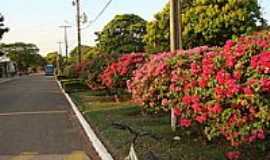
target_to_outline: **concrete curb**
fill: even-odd
[[[11,78],[3,80],[0,80],[0,84],[4,83],[15,80],[16,79],[18,78],[16,76],[15,78]]]
[[[93,130],[81,113],[78,108],[72,100],[70,96],[66,93],[61,84],[57,79],[57,83],[62,92],[65,96],[73,110],[80,123],[84,130],[87,136],[91,142],[92,142],[93,146],[98,154],[102,160],[113,160],[113,158],[112,156],[105,147],[102,143],[98,138]]]

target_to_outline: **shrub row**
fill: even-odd
[[[162,53],[152,56],[140,69],[136,70],[133,77],[128,83],[129,90],[132,94],[134,101],[143,106],[144,110],[156,113],[163,111],[168,111],[174,107],[174,113],[179,119],[178,123],[180,127],[191,127],[194,123],[203,126],[205,134],[209,140],[219,136],[223,136],[234,146],[238,146],[243,143],[250,143],[259,140],[265,139],[265,132],[269,129],[270,115],[270,32],[263,32],[248,36],[242,36],[237,39],[228,41],[223,48],[211,48],[204,46],[185,51],[179,51],[176,53]]]
[[[169,112],[172,108],[174,113],[178,118],[178,126],[187,128],[196,125],[202,126],[204,133],[209,140],[222,136],[231,143],[232,146],[238,146],[244,143],[251,143],[257,140],[264,140],[266,135],[266,131],[269,130],[270,114],[270,32],[261,32],[248,36],[242,36],[236,39],[227,41],[223,47],[211,47],[203,46],[188,50],[182,50],[174,53],[166,52],[153,55],[147,57],[141,53],[133,53],[122,56],[101,54],[94,58],[90,61],[79,66],[73,66],[76,76],[80,76],[85,78],[89,87],[92,89],[106,88],[114,93],[121,89],[128,89],[132,96],[133,101],[141,105],[144,111],[152,113]]]

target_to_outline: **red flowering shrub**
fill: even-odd
[[[182,83],[183,77],[179,76],[178,71],[183,71],[179,69],[182,68],[187,67],[186,63],[188,59],[190,53],[196,53],[197,56],[201,56],[200,53],[208,51],[208,47],[200,47],[189,51],[185,51],[177,53],[162,53],[154,55],[150,57],[148,62],[146,63],[140,68],[134,72],[134,75],[128,86],[130,92],[132,93],[133,99],[135,102],[144,106],[145,110],[152,112],[168,111],[172,105],[172,101],[169,94],[171,92],[177,92],[181,91],[181,87],[175,84]],[[181,64],[177,63],[181,61]]]
[[[228,160],[236,160],[240,158],[240,152],[236,151],[230,151],[232,152],[227,152],[225,155]]]
[[[145,60],[144,54],[140,53],[130,53],[132,54],[127,54],[122,56],[116,61],[111,64],[101,73],[100,78],[103,85],[110,89],[117,89],[115,90],[122,89],[126,89],[127,87],[127,80],[129,80],[131,76],[133,71],[135,70],[143,64]]]
[[[162,53],[152,56],[149,61],[136,71],[128,88],[132,94],[134,101],[144,106],[145,110],[152,112],[169,111],[170,108],[174,108],[174,113],[178,117],[179,126],[184,127],[189,127],[196,123],[201,124],[204,128],[204,132],[209,140],[218,136],[223,136],[234,146],[238,146],[243,143],[250,143],[256,140],[263,140],[265,137],[265,131],[269,129],[270,116],[270,76],[269,68],[270,32],[265,32],[261,33],[257,33],[251,36],[243,36],[235,40],[229,40],[223,48],[215,48],[201,47],[185,51],[180,51],[176,53]]]

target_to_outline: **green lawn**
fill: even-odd
[[[143,130],[157,135],[160,139],[156,140],[146,137],[138,140],[136,148],[140,159],[143,160],[143,156],[149,151],[154,152],[161,160],[225,160],[224,152],[232,150],[232,149],[227,143],[222,140],[215,140],[211,143],[207,141],[201,133],[198,128],[194,129],[191,131],[178,129],[177,132],[172,132],[170,128],[170,120],[169,116],[150,116],[142,115],[139,107],[128,102],[114,103],[111,97],[105,96],[101,93],[89,92],[80,92],[78,93],[72,93],[71,95],[91,125],[96,131],[98,135],[116,159],[122,160],[127,155],[132,137],[129,132],[116,129],[111,125],[114,122],[126,124],[137,130]],[[241,148],[242,156],[242,160],[267,160],[266,152],[270,150],[269,140],[262,145],[247,145]],[[174,136],[179,136],[181,140],[174,140]]]

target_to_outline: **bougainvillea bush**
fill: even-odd
[[[145,57],[143,53],[132,53],[130,54],[126,54],[122,56],[116,61],[112,63],[102,72],[100,76],[102,84],[112,91],[117,92],[120,90],[128,88],[127,87],[127,81],[131,78],[133,71],[140,67],[144,62],[145,61]]]
[[[270,112],[270,32],[262,32],[249,36],[243,36],[236,39],[227,41],[223,48],[209,48],[204,46],[185,51],[179,51],[176,53],[161,53],[157,55],[153,55],[148,62],[135,72],[129,84],[129,91],[132,93],[134,101],[144,106],[144,110],[151,112],[160,112],[169,111],[172,107],[175,115],[178,117],[178,123],[180,127],[190,127],[194,125],[201,125],[207,138],[210,140],[216,137],[222,136],[229,141],[232,146],[238,146],[244,143],[251,143],[257,140],[265,140],[267,129],[269,132]]]
[[[187,59],[189,54],[192,53],[199,56],[204,52],[211,50],[207,46],[203,46],[186,51],[181,51],[177,53],[165,52],[150,56],[149,61],[146,62],[142,67],[135,71],[132,80],[128,81],[128,87],[130,92],[132,93],[133,99],[135,102],[143,106],[145,111],[156,113],[161,112],[165,112],[169,111],[172,103],[169,95],[170,89],[178,90],[181,88],[169,84],[173,81],[177,81],[181,82],[179,77],[171,76],[174,72],[173,71],[177,69],[184,69],[185,65],[182,63],[185,63]],[[181,67],[177,64],[181,60],[182,65]]]

